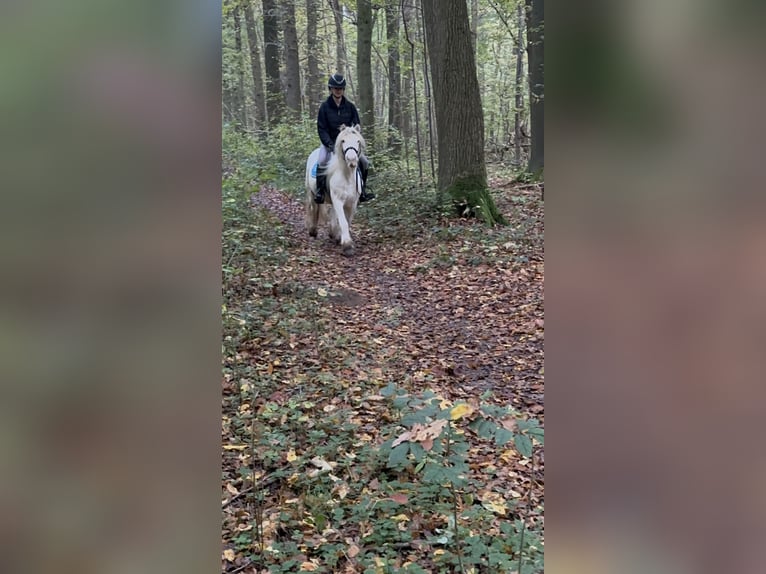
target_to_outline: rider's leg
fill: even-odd
[[[326,167],[329,162],[331,155],[329,151],[325,146],[321,146],[318,161],[316,180],[316,188],[315,201],[318,205],[324,203],[324,199],[326,188]]]
[[[375,194],[371,192],[367,191],[367,181],[369,170],[369,161],[365,155],[361,155],[359,164],[362,177],[362,191],[359,200],[363,202],[371,200],[375,198]]]

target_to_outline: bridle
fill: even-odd
[[[348,146],[350,147],[344,148],[342,147],[344,159],[346,158],[346,154],[351,150],[355,151],[358,157],[362,154],[360,154],[360,149],[352,146]]]

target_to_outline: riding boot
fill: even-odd
[[[364,202],[369,201],[375,198],[375,194],[367,191],[367,179],[369,171],[369,166],[360,166],[360,169],[362,177],[362,189],[359,200],[360,202]]]
[[[318,169],[316,177],[316,193],[314,199],[315,203],[320,204],[324,204],[324,198],[326,187],[326,174],[324,169]]]

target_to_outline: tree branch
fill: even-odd
[[[515,45],[518,41],[512,30],[511,26],[502,13],[500,8],[494,0],[488,0],[489,3],[503,23],[512,39]]]

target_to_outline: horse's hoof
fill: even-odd
[[[318,234],[316,229],[312,230],[309,230],[309,234],[312,238],[316,238]]]
[[[354,247],[351,245],[347,245],[343,247],[341,252],[343,256],[349,257],[353,255],[354,255]]]

